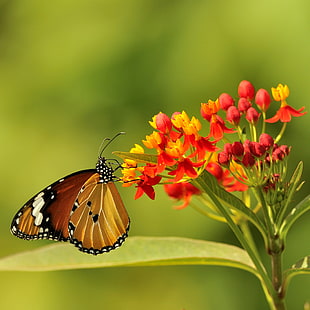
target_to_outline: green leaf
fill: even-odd
[[[301,259],[297,262],[289,269],[285,271],[284,276],[285,281],[284,282],[285,289],[287,289],[289,283],[293,276],[295,276],[301,274],[310,274],[310,255]]]
[[[206,170],[196,179],[192,181],[194,186],[196,182],[204,189],[210,190],[214,194],[219,198],[227,203],[231,209],[235,210],[242,214],[245,218],[255,225],[266,241],[266,231],[264,223],[257,217],[255,213],[244,204],[244,202],[234,195],[228,192],[219,185],[215,177]]]
[[[172,237],[130,237],[122,247],[114,251],[96,256],[89,255],[81,252],[69,244],[61,243],[45,246],[41,248],[25,252],[14,254],[0,259],[0,270],[5,271],[43,271],[77,269],[128,266],[156,266],[179,265],[209,265],[226,266],[238,268],[249,271],[259,277],[251,260],[245,251],[238,247],[226,244],[184,238]]]
[[[114,151],[113,154],[123,159],[128,159],[133,160],[140,163],[150,163],[157,164],[158,155],[146,154],[139,154],[127,152]]]
[[[292,225],[294,224],[296,220],[300,217],[306,212],[310,210],[310,195],[309,195],[304,199],[294,208],[291,211],[287,216],[283,222],[283,223],[280,228],[280,233],[283,237],[284,241],[285,240],[287,233]]]

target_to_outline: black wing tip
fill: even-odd
[[[10,229],[11,233],[15,236],[21,239],[29,241],[34,240],[42,240],[44,239],[58,241],[67,241],[68,239],[54,232],[44,232],[37,234],[28,234],[20,230],[13,225],[12,225]]]

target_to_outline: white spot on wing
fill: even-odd
[[[43,214],[40,212],[42,208],[45,204],[45,202],[43,198],[44,193],[42,192],[39,194],[38,194],[34,201],[32,205],[33,209],[32,212],[32,216],[36,218],[35,219],[34,224],[37,226],[41,225],[43,218]]]
[[[44,196],[44,192],[43,191],[39,193],[34,199],[35,200],[36,200]]]
[[[38,213],[35,217],[34,225],[35,224],[37,226],[39,226],[42,222],[43,218],[43,214],[42,213]]]

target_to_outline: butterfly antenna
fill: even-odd
[[[105,138],[102,142],[99,148],[99,156],[101,157],[103,152],[104,152],[106,148],[110,145],[110,143],[116,139],[119,135],[122,135],[126,133],[124,132],[120,132],[118,133],[112,138]]]

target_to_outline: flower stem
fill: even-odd
[[[261,204],[263,213],[264,213],[264,217],[266,225],[267,231],[268,236],[272,236],[274,231],[273,219],[272,212],[266,203],[262,190],[261,186],[256,186],[253,191],[258,200]]]
[[[265,123],[266,117],[266,112],[262,111],[263,120],[262,125],[262,133],[265,133],[266,127],[266,121]]]
[[[199,188],[208,195],[213,202],[221,213],[225,218],[229,226],[243,247],[245,249],[255,265],[258,273],[259,273],[261,282],[266,289],[264,289],[265,293],[271,295],[273,291],[273,287],[271,282],[260,259],[257,254],[255,250],[252,249],[247,240],[238,226],[233,220],[228,211],[222,204],[218,199],[213,192],[208,186],[204,184],[204,180],[198,178],[192,181],[193,185]],[[267,300],[271,300],[268,297]]]
[[[285,310],[286,308],[284,299],[284,295],[282,273],[283,275],[282,266],[282,255],[282,251],[278,253],[271,253],[271,258],[272,276],[272,280],[273,286],[277,294],[277,298],[274,298],[274,303],[276,307],[277,310]]]
[[[274,143],[278,143],[282,137],[285,131],[287,124],[287,122],[284,122],[279,134],[278,135],[275,140]]]
[[[208,185],[203,179],[198,177],[192,181],[192,184],[207,194],[224,218],[226,219],[227,223],[237,238],[252,260],[255,266],[268,303],[271,310],[285,310],[284,294],[282,288],[282,255],[283,249],[281,239],[274,236],[273,232],[272,221],[269,222],[269,228],[268,235],[269,237],[268,252],[271,256],[272,264],[272,280],[270,279],[260,258],[255,246],[253,246],[254,241],[249,238],[247,228],[241,227],[234,220],[228,209],[223,205]],[[267,206],[261,191],[256,187],[258,197],[259,197],[265,211]]]

